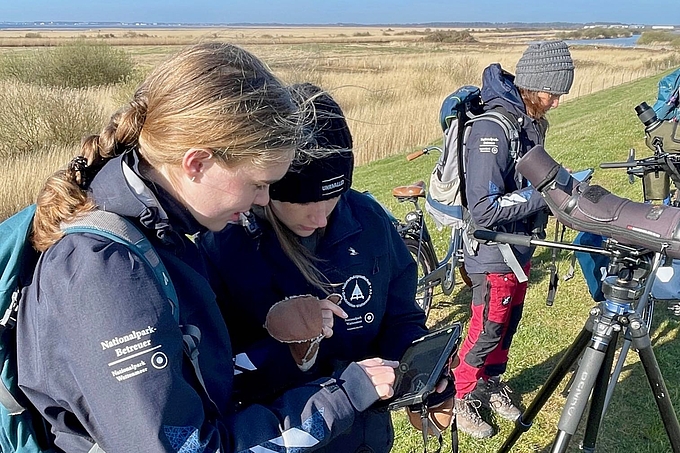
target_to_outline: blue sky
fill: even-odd
[[[546,0],[313,0],[108,0],[0,0],[0,21],[86,21],[200,23],[263,23],[318,24],[351,23],[366,24],[487,21],[494,22],[614,22],[646,24],[680,25],[680,11],[677,0]]]

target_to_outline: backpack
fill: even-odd
[[[653,108],[659,120],[672,120],[676,122],[680,121],[680,104],[679,100],[680,90],[680,69],[678,69],[667,75],[660,80],[658,84],[658,96]]]
[[[16,319],[23,288],[31,283],[33,272],[40,254],[32,248],[29,240],[36,207],[32,205],[0,223],[0,317],[0,404],[0,451],[4,453],[26,453],[51,452],[47,423],[30,404],[19,388],[17,382]],[[62,227],[64,233],[69,234],[86,232],[101,235],[126,246],[151,267],[165,295],[172,306],[175,319],[179,321],[178,299],[173,285],[163,264],[147,238],[130,221],[116,214],[104,211],[95,210]],[[189,340],[185,334],[185,347]]]
[[[462,86],[445,98],[440,109],[440,123],[444,133],[442,153],[431,174],[425,207],[439,228],[449,226],[455,229],[465,229],[468,222],[467,205],[465,190],[465,155],[467,151],[466,144],[473,123],[482,120],[493,121],[502,127],[510,143],[510,154],[513,161],[517,158],[520,147],[520,126],[516,119],[500,106],[491,110],[484,111],[479,88],[474,86]]]

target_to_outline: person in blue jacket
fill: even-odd
[[[427,333],[424,313],[415,303],[416,265],[399,235],[381,206],[369,196],[351,189],[354,162],[352,137],[340,106],[320,88],[310,84],[293,86],[300,95],[301,103],[312,103],[315,114],[308,144],[309,158],[293,165],[287,174],[270,187],[271,202],[263,208],[255,208],[247,229],[232,224],[205,243],[223,276],[221,289],[216,292],[223,295],[222,311],[227,322],[239,363],[246,363],[236,381],[237,391],[244,401],[273,397],[284,388],[315,377],[333,374],[352,361],[377,356],[397,361],[413,340]],[[323,450],[331,452],[388,452],[394,442],[390,415],[384,407],[364,412],[348,431],[334,440]],[[307,340],[303,332],[310,319],[301,317],[302,309],[281,316],[284,326],[270,323],[271,311],[292,299],[303,305],[321,300],[335,300],[343,311],[333,314],[328,311],[327,327],[333,329],[317,343],[290,343],[291,354],[279,354],[277,364],[267,360],[281,344],[270,340]],[[240,261],[230,260],[229,256],[241,256]],[[269,394],[261,393],[261,388],[270,388]]]
[[[470,218],[475,227],[522,235],[541,234],[547,220],[547,206],[541,195],[515,169],[515,161],[535,145],[543,144],[548,125],[545,115],[550,109],[558,107],[561,95],[568,93],[573,81],[574,65],[567,45],[562,41],[548,41],[529,45],[516,66],[516,77],[505,71],[496,63],[484,69],[481,96],[486,109],[498,110],[520,126],[520,143],[519,156],[510,156],[510,142],[500,125],[491,121],[479,121],[472,124],[467,144],[466,167],[468,171],[465,187]],[[504,251],[497,244],[478,244],[477,248],[465,246],[465,267],[472,281],[472,313],[467,335],[461,347],[459,356],[461,363],[454,371],[456,391],[456,411],[459,430],[479,438],[491,437],[494,433],[493,427],[479,416],[478,407],[485,405],[502,417],[513,420],[520,416],[520,411],[509,397],[510,389],[499,377],[506,369],[509,348],[521,318],[527,286],[527,277],[534,248],[514,245]]]
[[[234,365],[229,334],[211,285],[209,263],[200,246],[207,231],[219,231],[254,205],[267,205],[269,185],[284,176],[301,139],[300,110],[289,90],[253,55],[236,46],[222,43],[203,43],[186,48],[157,67],[139,86],[129,104],[116,112],[101,133],[84,139],[80,156],[47,180],[38,198],[32,243],[42,254],[17,316],[18,383],[38,412],[48,421],[55,452],[179,452],[314,451],[351,427],[361,412],[379,400],[392,397],[395,363],[374,357],[351,363],[336,374],[289,389],[267,405],[239,406],[233,396]],[[150,266],[127,247],[98,235],[86,233],[63,235],[60,224],[94,208],[115,213],[132,221],[154,245],[175,287],[179,301],[179,324]],[[201,377],[183,351],[183,334],[198,338],[198,359]],[[236,262],[246,257],[234,255],[225,258]]]

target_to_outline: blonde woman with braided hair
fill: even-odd
[[[186,48],[157,67],[137,89],[131,102],[114,114],[102,133],[85,138],[80,156],[47,180],[38,198],[32,239],[41,256],[31,285],[25,291],[18,316],[17,337],[19,384],[32,404],[49,424],[51,447],[58,452],[232,452],[283,446],[312,452],[352,425],[355,415],[381,398],[391,397],[395,363],[374,359],[352,364],[337,380],[328,378],[288,391],[270,405],[237,406],[232,395],[232,380],[235,373],[229,335],[211,287],[211,270],[199,246],[206,231],[219,231],[254,205],[267,205],[269,185],[285,175],[299,141],[302,116],[290,93],[255,56],[231,44],[205,43]],[[179,323],[151,267],[126,246],[92,233],[63,234],[62,226],[95,209],[111,212],[130,220],[154,246],[178,294]],[[198,339],[198,374],[182,351],[187,334]]]

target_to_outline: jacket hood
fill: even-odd
[[[515,76],[506,71],[499,64],[495,63],[487,67],[483,72],[482,81],[481,96],[484,103],[490,106],[502,105],[510,112],[517,112],[526,115],[526,110],[517,88],[514,84]]]

